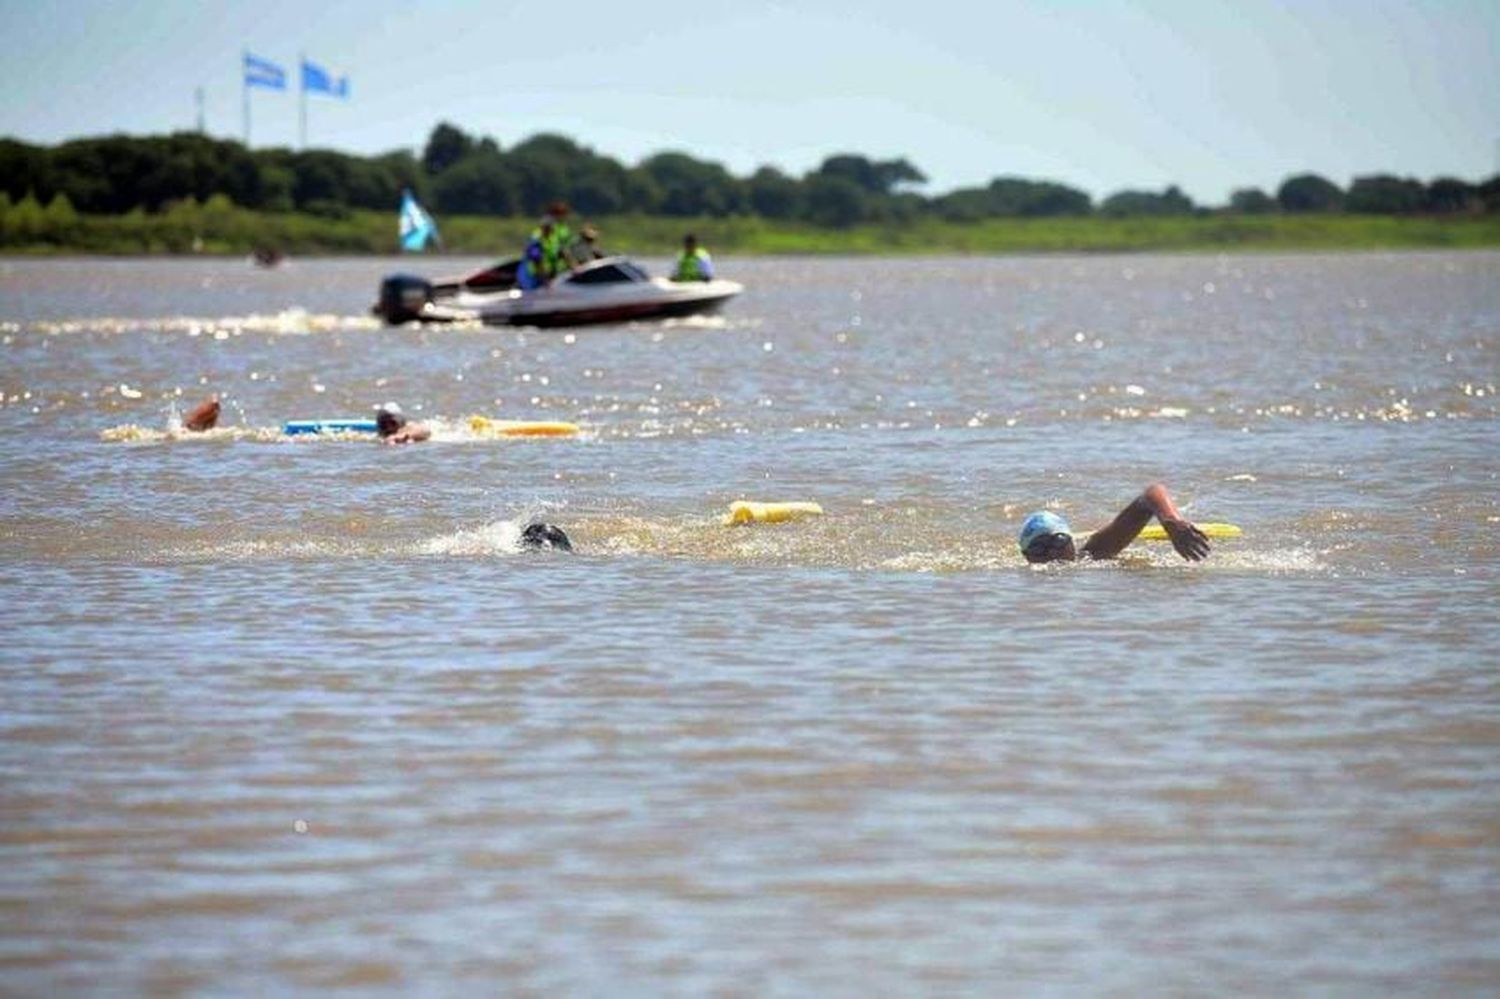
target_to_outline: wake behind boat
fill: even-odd
[[[382,281],[379,300],[373,311],[388,323],[481,321],[487,324],[548,327],[610,323],[711,313],[744,290],[740,283],[722,279],[677,282],[651,276],[625,256],[610,256],[582,264],[545,287],[523,292],[514,285],[518,260],[503,261],[469,276],[432,282],[413,275],[395,274]]]

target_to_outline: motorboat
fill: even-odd
[[[391,324],[410,322],[436,323],[477,320],[487,324],[548,327],[610,323],[711,313],[744,290],[740,283],[722,279],[706,281],[676,282],[653,276],[624,256],[609,256],[582,264],[559,276],[547,287],[524,291],[514,286],[518,260],[505,260],[466,277],[431,281],[411,275],[392,275],[382,282],[379,301],[373,311]]]

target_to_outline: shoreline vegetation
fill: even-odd
[[[690,230],[717,255],[887,255],[910,256],[1057,253],[1347,251],[1401,249],[1471,249],[1500,247],[1500,215],[1414,216],[1335,214],[1225,214],[1183,216],[996,218],[967,222],[930,219],[896,222],[870,222],[835,228],[800,222],[746,217],[603,216],[595,219],[605,250],[640,255],[670,255]],[[157,213],[138,209],[119,215],[82,214],[58,199],[44,207],[33,198],[13,205],[0,196],[0,256],[248,255],[268,246],[285,255],[396,255],[396,213],[354,209],[336,215],[250,210],[215,195],[202,205],[191,199],[174,203]],[[441,220],[445,254],[506,256],[520,251],[535,219],[462,215]]]
[[[408,189],[437,217],[444,253],[500,256],[518,254],[540,213],[558,201],[571,206],[574,223],[593,222],[606,250],[642,255],[674,253],[686,232],[695,232],[715,254],[931,255],[1169,251],[1434,249],[1500,247],[1500,174],[1476,183],[1448,176],[1425,181],[1377,173],[1354,178],[1346,188],[1312,172],[1289,176],[1272,192],[1243,187],[1218,208],[1196,204],[1174,184],[1160,191],[1122,189],[1102,198],[1054,181],[999,175],[985,185],[927,194],[925,174],[905,158],[878,160],[854,153],[837,153],[799,177],[765,165],[746,178],[680,151],[663,151],[630,166],[559,134],[536,134],[508,148],[445,122],[434,127],[423,149],[362,156],[326,149],[257,148],[191,131],[161,136],[109,135],[40,146],[0,137],[0,255],[377,255],[398,253],[397,208]]]

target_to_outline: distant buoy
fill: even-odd
[[[723,520],[724,525],[739,525],[755,523],[780,523],[823,514],[823,509],[818,503],[805,501],[793,502],[770,502],[734,501],[731,505]]]

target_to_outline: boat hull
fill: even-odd
[[[520,326],[547,328],[611,324],[712,314],[743,290],[739,283],[723,280],[691,285],[678,285],[659,279],[632,288],[580,294],[547,290],[528,292],[511,291],[494,295],[459,295],[427,305],[416,318],[423,322],[481,321],[487,325]]]
[[[545,328],[587,325],[597,325],[656,319],[677,318],[715,313],[739,291],[667,301],[615,303],[576,308],[561,308],[554,310],[530,310],[480,317],[487,324],[540,327]]]
[[[659,277],[653,278],[625,258],[603,258],[572,270],[547,287],[527,291],[490,284],[503,278],[508,261],[463,280],[432,283],[412,275],[391,275],[382,283],[380,298],[373,311],[393,324],[411,321],[426,323],[481,322],[491,325],[554,327],[608,324],[699,315],[714,312],[744,290],[739,283],[722,279],[699,282],[675,282]]]

